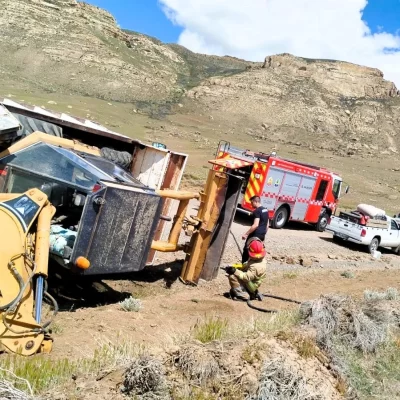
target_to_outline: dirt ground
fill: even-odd
[[[196,323],[208,316],[218,316],[228,319],[230,324],[250,324],[265,314],[249,309],[246,304],[227,299],[222,294],[228,290],[226,274],[221,270],[217,279],[211,282],[202,282],[196,287],[186,286],[178,279],[184,254],[157,254],[155,264],[141,272],[123,279],[103,282],[102,295],[82,303],[71,301],[61,304],[61,310],[55,322],[53,357],[79,357],[90,352],[107,338],[114,342],[127,339],[162,350],[163,346],[172,345],[178,336],[188,334]],[[366,289],[384,290],[390,287],[400,287],[400,257],[388,250],[382,250],[381,260],[373,259],[364,247],[348,244],[335,244],[330,234],[316,232],[307,224],[293,223],[283,230],[269,230],[266,240],[268,256],[268,278],[262,288],[262,292],[304,301],[313,299],[322,294],[333,293],[350,294],[359,298]],[[239,248],[231,234],[223,256],[222,265],[240,261]],[[118,300],[130,295],[142,300],[143,308],[138,312],[125,312],[120,309]],[[242,217],[235,219],[232,230],[239,245],[244,245],[241,236],[249,221]],[[275,300],[267,299],[257,305],[265,308],[284,309],[296,307],[296,305]]]

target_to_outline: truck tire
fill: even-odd
[[[318,232],[322,232],[325,231],[326,227],[327,226],[329,217],[326,211],[324,211],[320,216],[318,221],[316,225],[316,229]]]
[[[132,161],[132,155],[125,151],[119,151],[109,148],[105,147],[100,150],[100,152],[102,157],[116,164],[125,169],[128,169]]]
[[[289,218],[289,212],[287,208],[288,207],[281,206],[275,213],[271,223],[272,228],[277,229],[282,229],[285,225],[287,222]]]
[[[371,241],[369,245],[368,246],[369,252],[372,254],[378,249],[380,241],[378,237],[374,237]]]

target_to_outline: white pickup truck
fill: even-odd
[[[326,231],[332,233],[334,240],[345,240],[368,246],[370,253],[373,254],[380,247],[393,248],[398,255],[400,252],[400,233],[399,220],[390,217],[386,215],[378,218],[380,219],[370,219],[365,225],[361,225],[359,217],[356,213],[352,213],[340,212],[339,216],[332,216],[326,228]]]

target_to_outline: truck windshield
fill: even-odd
[[[334,182],[332,191],[335,198],[338,199],[340,196],[341,189],[342,183],[342,181],[338,179],[335,179]]]

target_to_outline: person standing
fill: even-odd
[[[245,242],[242,255],[242,263],[245,263],[249,258],[248,245],[251,238],[255,237],[259,239],[264,242],[268,227],[269,218],[268,215],[268,209],[267,209],[261,205],[261,200],[259,196],[253,196],[250,200],[251,204],[254,209],[253,214],[252,212],[253,221],[252,225],[245,234],[243,234],[242,238]]]

